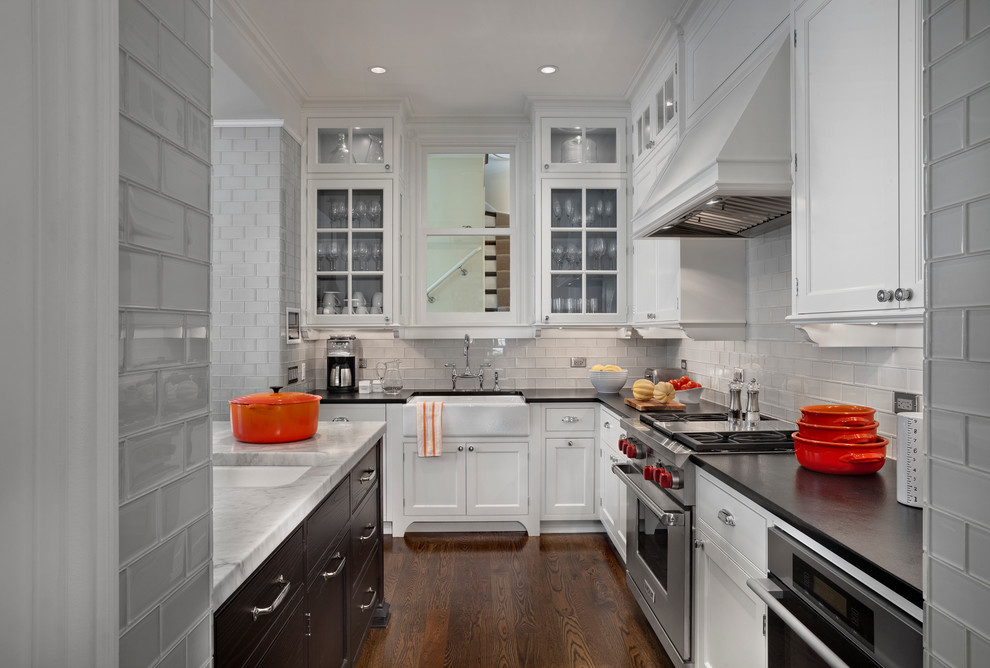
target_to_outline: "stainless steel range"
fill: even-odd
[[[695,504],[695,470],[690,458],[691,454],[782,452],[792,452],[794,424],[765,417],[754,423],[729,419],[726,413],[691,413],[642,413],[638,418],[625,418],[621,423],[628,436],[619,442],[629,459],[629,463],[613,465],[612,470],[627,486],[627,582],[672,661],[682,666],[692,666],[691,596],[693,576],[693,508]]]

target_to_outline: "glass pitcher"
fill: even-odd
[[[400,392],[403,386],[401,374],[399,369],[400,359],[394,359],[377,363],[377,370],[379,378],[382,382],[382,389],[387,394],[396,394]]]

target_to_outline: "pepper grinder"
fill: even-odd
[[[743,373],[741,369],[735,369],[733,380],[729,384],[729,403],[728,416],[730,420],[741,420],[743,417],[741,393],[743,386]]]
[[[752,378],[749,383],[747,390],[747,400],[746,419],[747,423],[752,424],[758,423],[760,420],[759,395],[760,386],[756,379]]]

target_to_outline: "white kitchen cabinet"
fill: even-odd
[[[764,632],[765,605],[746,585],[747,578],[766,577],[734,561],[723,548],[721,542],[702,527],[696,530],[694,607],[696,636],[696,665],[708,668],[765,668],[767,661],[766,639]]]
[[[308,172],[390,173],[395,170],[395,144],[392,118],[323,118],[308,118],[307,167]]]
[[[632,133],[633,171],[637,172],[640,165],[651,158],[657,151],[662,151],[666,144],[677,139],[677,114],[678,66],[676,60],[666,63],[649,89],[651,93],[640,102],[638,109],[634,114]]]
[[[570,118],[542,118],[540,125],[540,159],[541,173],[546,174],[576,173],[580,174],[626,172],[626,120],[621,118],[600,118],[574,117]]]
[[[745,585],[748,578],[766,578],[767,567],[766,529],[774,522],[772,517],[702,470],[698,470],[696,480],[697,503],[695,517],[695,584],[694,599],[697,664],[714,668],[743,666],[764,667],[767,661],[765,626],[766,605]]]
[[[792,320],[816,322],[920,321],[923,315],[923,282],[920,131],[920,17],[918,0],[879,0],[863,4],[854,0],[808,0],[795,9],[793,92],[795,159],[794,175]]]
[[[507,442],[483,440],[460,441],[447,440],[439,457],[421,457],[417,455],[415,440],[403,443],[403,480],[401,516],[393,518],[393,535],[401,536],[412,521],[440,521],[515,520],[527,524],[526,517],[529,513],[529,443],[524,441]]]
[[[624,179],[543,179],[540,202],[542,237],[540,262],[542,282],[542,323],[546,325],[573,324],[620,324],[626,321],[626,199]]]
[[[392,323],[393,289],[393,181],[384,179],[321,179],[308,181],[308,213],[305,227],[303,257],[303,283],[305,320],[308,325],[382,326]]]
[[[357,422],[366,421],[386,422],[386,404],[360,404],[350,402],[346,403],[321,403],[319,407],[319,421],[340,421],[344,422],[353,421]]]
[[[746,240],[739,238],[669,238],[636,240],[633,249],[633,323],[644,335],[659,338],[680,338],[686,336],[697,339],[720,340],[741,339],[745,337],[747,276],[746,271]]]
[[[543,442],[544,461],[542,518],[547,519],[586,519],[597,520],[596,474],[597,452],[596,407],[585,404],[559,405],[544,409]]]
[[[626,559],[626,487],[612,471],[611,466],[616,463],[624,463],[627,459],[625,454],[619,452],[618,441],[626,435],[621,426],[619,416],[605,408],[600,408],[599,451],[599,518],[611,542],[623,563]]]

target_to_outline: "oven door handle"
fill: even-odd
[[[613,473],[618,476],[621,481],[630,488],[647,508],[656,515],[661,523],[666,526],[680,526],[685,524],[684,512],[676,511],[668,511],[663,509],[652,499],[643,492],[635,483],[628,474],[623,471],[617,464],[613,464],[612,469]]]
[[[776,583],[767,578],[753,578],[747,580],[747,585],[784,623],[789,629],[800,637],[821,659],[834,668],[849,668],[847,664],[841,659],[779,601],[778,596],[786,593]]]

